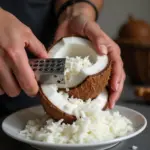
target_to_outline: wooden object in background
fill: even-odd
[[[128,74],[130,78],[133,83],[138,84],[150,84],[150,25],[144,21],[142,20],[137,20],[130,16],[128,22],[121,27],[119,31],[119,35],[117,39],[116,40],[117,44],[120,46],[121,50],[121,55],[123,60],[126,73]]]
[[[135,91],[135,95],[142,98],[147,101],[150,102],[150,87],[137,87]]]

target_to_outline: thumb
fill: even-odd
[[[37,57],[42,58],[48,58],[48,54],[45,47],[44,46],[35,36],[35,35],[31,33],[31,35],[28,41],[27,46],[31,52],[37,56]]]

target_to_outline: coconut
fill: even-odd
[[[83,105],[82,100],[80,99],[69,98],[72,100],[68,100],[68,97],[65,96],[68,94],[61,94],[54,85],[42,85],[40,88],[40,97],[42,105],[47,114],[54,119],[58,121],[59,120],[63,118],[65,123],[71,123],[76,120],[76,118],[74,110],[75,110],[79,107]],[[95,99],[92,99],[91,103],[95,103],[99,105],[99,109],[103,109],[106,107],[108,99],[108,93],[106,89],[104,89],[104,91],[98,95]]]
[[[76,57],[78,56],[82,58],[88,57],[92,65],[90,65],[86,67],[80,69],[79,73],[74,74],[70,75],[69,79],[65,78],[65,84],[57,84],[57,88],[54,88],[54,85],[40,85],[40,91],[39,93],[41,98],[41,102],[47,114],[51,116],[53,119],[57,120],[64,119],[64,122],[68,123],[72,123],[76,118],[73,113],[73,111],[66,111],[65,107],[69,108],[73,110],[73,108],[77,106],[75,105],[71,105],[68,100],[61,96],[60,91],[65,91],[64,93],[68,94],[68,96],[76,99],[87,100],[92,99],[90,100],[95,101],[100,100],[100,109],[104,109],[107,103],[108,99],[108,93],[105,88],[108,84],[108,82],[111,72],[111,64],[109,60],[107,55],[100,56],[97,53],[89,40],[77,37],[68,37],[62,39],[53,46],[49,51],[49,57],[56,58]]]

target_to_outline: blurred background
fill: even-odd
[[[138,85],[150,85],[150,0],[104,0],[104,6],[98,20],[98,22],[102,29],[112,38],[118,43],[121,49],[122,55],[121,53],[122,57],[123,60],[126,73],[133,84]]]
[[[114,38],[116,38],[119,29],[122,24],[127,21],[129,13],[130,14],[131,14],[135,16],[135,17],[139,19],[143,19],[150,23],[150,0],[104,0],[104,6],[101,13],[100,18],[99,16],[98,22],[105,32],[110,36]]]

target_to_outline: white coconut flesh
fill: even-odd
[[[42,85],[41,87],[44,94],[47,98],[47,99],[51,101],[51,103],[61,110],[62,111],[68,114],[78,116],[77,113],[77,112],[81,112],[82,108],[86,106],[86,105],[88,106],[99,105],[99,109],[103,109],[105,106],[108,100],[108,93],[106,89],[102,92],[94,99],[92,100],[90,99],[86,101],[84,101],[81,99],[74,98],[69,96],[67,93],[60,91],[58,93],[58,89],[56,85]]]
[[[64,84],[57,84],[58,88],[71,88],[76,86],[82,83],[88,76],[96,74],[102,71],[107,67],[108,63],[108,56],[106,55],[100,56],[96,51],[92,45],[90,41],[82,38],[76,37],[66,37],[68,38],[64,38],[52,47],[49,52],[49,57],[55,58],[59,58],[74,57],[78,56],[82,58],[89,56],[89,61],[90,59],[91,64],[85,66],[77,72],[73,74],[69,75],[72,77],[68,79],[66,75],[66,79],[65,77],[66,83]],[[77,67],[76,71],[79,67],[81,68],[80,65],[81,65],[80,60],[76,62],[76,67]],[[70,62],[70,65],[72,65],[73,62]],[[69,74],[66,71],[67,75]]]
[[[67,93],[58,91],[59,88],[66,88],[69,90],[70,87],[73,87],[81,83],[88,76],[99,73],[100,72],[108,65],[108,60],[107,56],[99,56],[94,49],[89,41],[81,38],[72,37],[70,38],[65,38],[63,39],[59,42],[50,50],[49,55],[50,57],[55,58],[66,58],[65,75],[66,84],[65,85],[59,84],[55,85],[51,84],[42,84],[41,87],[43,93],[51,103],[62,111],[68,114],[77,116],[76,112],[80,112],[80,110],[87,105],[99,105],[99,109],[103,109],[105,106],[108,100],[108,94],[106,89],[98,95],[95,99],[91,99],[84,101],[81,99],[74,98],[69,96]]]

